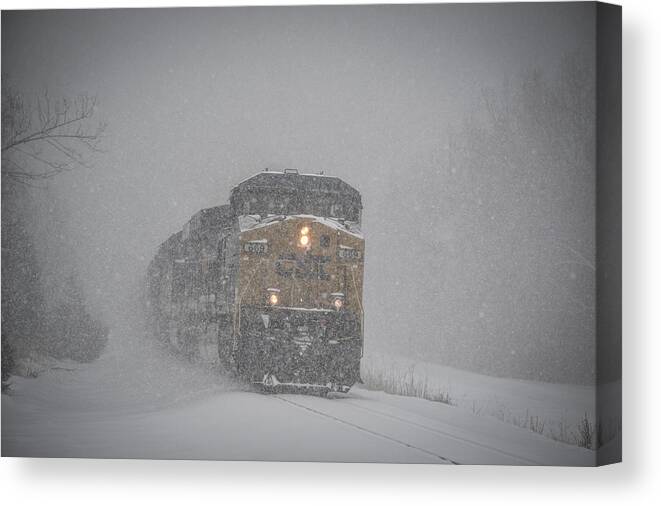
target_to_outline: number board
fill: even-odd
[[[267,253],[268,249],[268,244],[265,242],[246,242],[243,248],[245,252],[255,254],[262,255]]]
[[[350,248],[342,248],[337,249],[337,256],[338,260],[361,260],[361,251],[356,249]]]

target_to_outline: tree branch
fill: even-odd
[[[89,168],[80,151],[74,146],[78,143],[82,150],[100,152],[98,144],[106,124],[89,125],[89,121],[94,115],[97,102],[96,98],[82,95],[71,101],[65,98],[53,101],[46,90],[41,98],[34,100],[32,109],[24,99],[22,94],[3,85],[2,106],[2,131],[4,143],[1,148],[3,165],[2,175],[19,182],[48,179],[60,173],[71,169],[71,163]]]

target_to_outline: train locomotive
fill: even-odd
[[[295,169],[278,172],[266,170],[243,181],[232,189],[229,204],[199,211],[178,231],[161,244],[148,269],[146,284],[146,300],[149,326],[157,337],[191,359],[211,362],[267,391],[313,391],[323,395],[331,391],[346,392],[360,379],[360,362],[363,352],[364,316],[362,298],[365,243],[361,230],[362,203],[360,193],[341,179],[321,174],[300,174]]]

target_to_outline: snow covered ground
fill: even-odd
[[[416,398],[397,396],[356,387],[348,394],[328,399],[296,395],[262,395],[224,378],[213,371],[181,361],[149,341],[136,337],[128,328],[114,332],[104,356],[92,364],[67,364],[62,368],[50,369],[36,378],[14,378],[11,395],[2,395],[2,456],[312,461],[551,465],[594,465],[595,452],[555,441],[526,429],[489,417],[477,416],[463,408]]]
[[[516,426],[538,431],[548,437],[575,444],[579,425],[586,419],[594,426],[596,405],[596,390],[595,386],[564,384],[556,384],[487,376],[442,365],[417,361],[405,358],[374,353],[362,358],[363,379],[381,375],[380,382],[386,380],[409,384],[413,381],[419,389],[423,385],[430,394],[448,399],[451,404],[476,416],[487,416]],[[616,437],[621,428],[621,382],[606,384],[601,391],[603,435],[606,441]]]

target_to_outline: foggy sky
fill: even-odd
[[[452,227],[462,226],[457,220],[444,227],[444,215],[428,216],[432,192],[441,203],[454,196],[446,194],[447,128],[462,124],[485,87],[499,86],[506,78],[532,66],[554,70],[563,54],[578,49],[594,53],[594,5],[587,3],[341,7],[241,8],[2,12],[2,70],[20,90],[33,94],[48,88],[51,95],[97,94],[99,101],[98,117],[108,123],[102,153],[90,156],[93,167],[58,176],[49,185],[66,210],[68,225],[76,239],[76,257],[88,295],[109,321],[121,320],[127,295],[142,275],[157,246],[201,208],[226,203],[233,184],[266,167],[337,175],[360,190],[364,198],[363,227],[366,239],[366,350],[413,350],[421,358],[432,351],[450,364],[484,369],[494,350],[514,354],[526,336],[493,335],[488,323],[476,328],[475,319],[493,317],[501,328],[512,306],[498,306],[479,289],[485,280],[477,280],[473,291],[457,293],[469,277],[460,269],[448,270],[438,263],[440,249],[453,252],[459,260],[470,244],[452,244]],[[530,301],[527,313],[544,328],[529,327],[531,343],[548,334],[564,317]],[[516,270],[513,259],[496,254],[493,275]],[[593,233],[588,222],[570,230],[574,238]],[[412,213],[418,193],[425,193],[425,206]],[[454,314],[447,309],[456,306],[459,296],[466,311]],[[524,215],[535,199],[516,203]],[[442,171],[440,183],[431,190],[427,182]],[[581,252],[593,256],[593,243],[587,242]],[[443,357],[443,342],[452,348],[454,354]],[[533,294],[521,293],[515,298],[520,303]],[[576,181],[557,181],[558,185],[576,186]],[[468,361],[470,353],[482,358]],[[489,279],[488,269],[478,274]],[[588,185],[578,190],[594,192]]]

